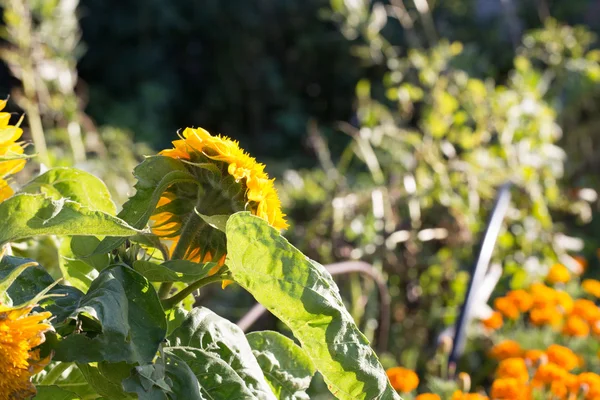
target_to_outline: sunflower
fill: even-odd
[[[13,195],[13,191],[10,187],[7,180],[8,176],[22,170],[25,164],[23,157],[24,150],[22,144],[16,141],[21,137],[23,130],[19,127],[21,120],[14,126],[9,124],[11,114],[6,112],[0,112],[0,200],[0,202]],[[0,103],[0,111],[6,106],[7,100],[2,100]]]
[[[181,160],[185,165],[189,173],[193,175],[197,185],[185,184],[174,184],[163,193],[151,218],[153,233],[170,242],[170,254],[172,258],[189,260],[197,262],[216,262],[218,267],[224,264],[226,250],[225,235],[203,220],[201,216],[227,216],[239,211],[248,211],[264,219],[272,226],[278,229],[286,229],[287,225],[274,184],[274,179],[270,179],[264,170],[265,166],[257,161],[240,148],[237,142],[223,136],[214,136],[202,129],[185,128],[180,139],[173,142],[173,148],[161,151],[161,155]]]
[[[0,304],[0,400],[7,400],[28,398],[36,394],[36,390],[30,380],[32,375],[42,370],[49,363],[49,358],[40,360],[39,351],[33,349],[45,340],[44,332],[49,330],[52,326],[42,322],[51,316],[50,312],[32,313],[33,305],[16,308],[2,307]]]

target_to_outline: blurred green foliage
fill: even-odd
[[[481,54],[458,42],[438,38],[430,11],[406,12],[423,27],[408,29],[401,12],[390,13],[403,2],[391,2],[392,7],[377,2],[333,0],[334,17],[343,32],[357,44],[355,51],[365,63],[386,69],[381,79],[361,79],[356,86],[357,123],[338,126],[353,140],[338,160],[327,160],[326,140],[320,140],[321,170],[295,170],[286,172],[280,189],[294,225],[287,234],[309,255],[328,263],[351,258],[368,261],[388,274],[389,289],[394,301],[391,351],[402,365],[410,367],[422,366],[433,355],[421,349],[434,348],[438,333],[454,322],[465,294],[470,267],[496,193],[496,188],[509,180],[515,185],[512,202],[492,260],[505,269],[500,287],[521,287],[545,272],[545,268],[558,260],[574,267],[571,252],[581,250],[579,240],[571,240],[563,233],[580,223],[591,221],[592,208],[577,186],[581,182],[565,175],[566,159],[573,156],[560,147],[570,139],[566,127],[586,122],[585,110],[599,108],[594,98],[600,86],[598,51],[589,49],[596,37],[584,27],[571,28],[548,18],[543,28],[527,32],[514,53],[512,67],[501,76],[493,68],[480,80],[480,60],[485,65],[485,52]],[[398,48],[388,33],[398,31],[398,25],[404,25],[404,36],[420,38],[414,47]]]

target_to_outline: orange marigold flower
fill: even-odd
[[[564,327],[563,328],[562,333],[569,336],[580,337],[584,337],[588,336],[590,331],[590,327],[584,319],[576,315],[572,315],[568,317]]]
[[[417,396],[416,396],[415,400],[441,400],[440,396],[436,394],[430,393],[425,393]]]
[[[492,384],[490,396],[494,399],[511,400],[524,400],[529,398],[529,391],[526,384],[523,382],[513,378],[501,378],[495,380]]]
[[[507,293],[506,297],[508,298],[516,305],[520,312],[526,312],[532,307],[533,303],[533,298],[531,294],[524,290],[512,290]]]
[[[579,360],[576,354],[570,349],[566,347],[554,344],[547,348],[546,352],[549,362],[557,365],[568,371],[572,370],[579,365]]]
[[[34,305],[18,308],[9,308],[0,306],[0,399],[23,399],[28,398],[36,394],[36,390],[31,381],[31,376],[45,367],[49,360],[40,360],[38,351],[33,350],[45,340],[44,332],[52,329],[50,325],[42,322],[52,315],[48,312],[30,314]]]
[[[600,308],[593,302],[589,300],[585,299],[577,299],[574,303],[571,311],[571,315],[579,316],[585,320],[591,325],[600,320]]]
[[[451,400],[488,400],[490,399],[486,396],[482,395],[478,393],[465,393],[459,390],[458,390],[453,393]]]
[[[586,393],[586,399],[588,399],[588,395],[597,394],[600,392],[600,377],[598,374],[591,372],[585,372],[577,375],[577,380],[579,387],[583,388]]]
[[[556,305],[556,291],[553,289],[541,283],[535,283],[530,286],[530,290],[533,300],[533,305],[539,308],[546,307],[549,305]]]
[[[489,330],[496,330],[503,326],[503,322],[502,315],[498,312],[494,312],[486,319],[482,320],[482,324]]]
[[[394,367],[387,370],[386,373],[391,384],[394,389],[403,393],[408,393],[414,390],[418,387],[419,379],[416,373],[412,370],[401,367]]]
[[[554,381],[563,381],[567,377],[568,373],[565,369],[558,365],[551,362],[547,363],[539,366],[534,376],[534,381],[539,383],[546,384],[550,384]]]
[[[499,297],[494,300],[494,308],[504,316],[510,319],[514,320],[518,318],[520,314],[518,307],[507,297]]]
[[[567,292],[560,290],[559,290],[555,292],[555,295],[557,303],[560,307],[563,313],[569,313],[573,310],[574,302],[572,298]]]
[[[536,307],[530,310],[529,317],[531,323],[536,326],[543,326],[545,325],[556,326],[560,323],[562,319],[562,315],[560,314],[555,306],[548,305],[544,307]]]
[[[597,298],[600,298],[600,281],[593,279],[587,279],[582,282],[582,289],[587,293]]]
[[[523,358],[515,357],[511,357],[513,358],[508,358],[501,361],[496,371],[497,378],[513,378],[521,382],[527,382],[529,379],[529,375],[528,371],[527,366]]]
[[[520,345],[516,341],[510,340],[505,340],[500,343],[494,346],[490,351],[490,356],[498,360],[503,360],[508,358],[517,357],[521,356],[523,352]]]
[[[523,356],[526,362],[527,362],[531,365],[536,365],[542,358],[546,358],[544,351],[535,349],[533,349],[525,351],[524,356]]]
[[[554,264],[550,269],[546,279],[550,284],[565,283],[569,281],[571,277],[571,275],[567,267],[561,264]]]

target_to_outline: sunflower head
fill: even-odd
[[[21,120],[15,125],[9,125],[11,114],[6,112],[0,112],[0,201],[12,196],[13,192],[9,185],[8,178],[11,175],[23,169],[25,162],[23,158],[24,149],[22,143],[18,142],[23,132],[21,128],[19,127]],[[0,111],[6,106],[7,100],[2,100],[0,103]]]
[[[212,227],[203,217],[208,216],[227,216],[239,211],[248,211],[266,220],[273,227],[283,229],[288,226],[281,210],[281,205],[273,182],[264,170],[264,165],[259,163],[240,148],[237,142],[225,137],[213,136],[203,129],[185,128],[180,139],[173,142],[174,147],[163,151],[159,154],[183,161],[188,171],[194,178],[196,184],[185,183],[171,185],[163,194],[151,219],[153,232],[162,238],[171,241],[171,255],[175,258],[181,258],[199,262],[215,261],[221,266],[225,260],[226,244],[224,233]]]
[[[42,370],[50,362],[50,356],[40,360],[39,350],[35,348],[45,341],[45,332],[52,329],[51,325],[45,322],[52,314],[48,312],[32,312],[38,301],[48,296],[47,291],[55,285],[51,285],[28,302],[18,305],[13,305],[7,291],[10,286],[25,269],[36,264],[31,262],[20,266],[15,269],[0,281],[0,399],[22,399],[29,398],[37,393],[31,381],[32,375]],[[0,259],[4,256],[0,252]]]

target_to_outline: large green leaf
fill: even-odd
[[[19,192],[24,193],[42,193],[55,200],[62,198],[70,199],[92,210],[102,211],[111,215],[116,214],[116,208],[111,198],[110,193],[103,181],[91,174],[74,168],[68,168],[63,167],[52,169],[37,177],[25,185]]]
[[[205,308],[195,308],[169,338],[171,346],[165,349],[168,354],[176,356],[187,363],[197,378],[203,395],[207,398],[265,399],[276,399],[273,394],[256,359],[242,331],[234,324]]]
[[[38,265],[26,269],[17,277],[12,285],[8,288],[7,293],[14,305],[23,304],[34,298],[36,295],[49,286],[54,283],[54,279],[48,274],[44,268]],[[59,296],[46,298],[41,301],[41,306],[52,313],[54,317],[51,321],[55,327],[59,326],[75,309],[78,305],[83,293],[75,288],[61,285],[55,285],[47,294]],[[35,262],[33,260],[9,256],[4,256],[0,261],[0,280],[7,276],[21,265],[28,263]]]
[[[190,283],[207,276],[211,269],[216,266],[216,263],[206,263],[202,264],[184,260],[172,260],[159,264],[157,264],[149,261],[139,260],[133,263],[133,268],[152,282],[183,282]]]
[[[179,183],[185,183],[196,184],[193,176],[188,173],[184,164],[180,161],[170,157],[160,156],[153,156],[147,158],[134,169],[134,175],[137,180],[135,186],[136,192],[123,206],[122,211],[117,215],[132,226],[138,229],[144,228],[153,213],[162,194],[169,186]],[[109,237],[104,239],[96,251],[98,253],[106,253],[120,246],[124,241],[124,239]]]
[[[164,312],[154,287],[142,276],[127,266],[118,265],[104,269],[92,283],[89,290],[81,299],[78,308],[69,316],[80,325],[80,329],[67,336],[56,345],[54,359],[62,361],[75,361],[81,363],[100,361],[117,362],[122,361],[143,364],[151,362],[165,337],[167,324]]]
[[[116,363],[98,362],[100,363],[82,364],[77,364],[78,367],[90,386],[95,389],[97,393],[103,396],[107,399],[114,400],[123,400],[136,399],[137,397],[127,393],[123,390],[122,381],[129,376],[133,366],[125,363]]]
[[[95,398],[96,391],[92,388],[83,375],[77,365],[73,364],[67,364],[65,369],[65,363],[53,362],[47,369],[34,377],[34,383],[38,390],[38,395],[43,387],[45,389],[49,399],[53,399],[51,393],[59,393],[54,389],[49,389],[57,387],[69,393],[74,393],[78,399],[83,398]]]
[[[0,219],[2,226],[0,230],[0,245],[12,241],[39,235],[95,235],[129,236],[139,232],[120,219],[102,211],[93,210],[83,206],[76,202],[65,199],[54,200],[43,194],[18,194],[0,203]]]
[[[356,326],[351,316],[345,308],[335,283],[324,267],[309,259],[294,247],[264,220],[249,213],[243,212],[232,215],[227,223],[228,265],[235,281],[247,290],[265,307],[290,327],[292,331],[323,376],[333,394],[340,399],[400,399],[390,384],[383,368],[368,341]]]
[[[246,336],[256,358],[264,373],[265,377],[279,400],[309,400],[306,391],[310,385],[311,379],[315,372],[315,368],[311,359],[294,341],[277,332],[272,331],[251,332]]]

